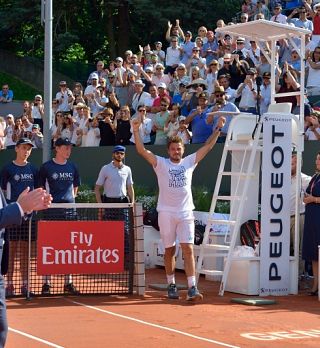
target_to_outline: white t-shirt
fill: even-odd
[[[157,209],[159,211],[175,212],[190,211],[194,209],[191,187],[193,172],[197,164],[195,163],[196,153],[190,155],[183,158],[179,164],[171,162],[170,159],[157,156],[157,165],[153,168],[157,176],[159,188],[159,195]]]
[[[311,176],[309,176],[303,173],[301,173],[301,194],[299,202],[299,207],[300,213],[304,213],[305,211],[305,205],[303,202],[303,192],[305,192],[308,186],[311,179]],[[295,189],[296,185],[296,176],[291,178],[291,182],[290,199],[290,214],[291,216],[295,214],[295,207],[296,191]]]
[[[56,95],[56,99],[59,100],[62,98],[63,99],[61,104],[59,104],[58,109],[58,111],[64,111],[62,112],[70,111],[71,107],[70,108],[70,103],[68,102],[69,96],[72,96],[72,92],[68,89],[65,89],[67,90],[57,92]]]
[[[100,140],[100,130],[98,127],[94,128],[92,127],[88,130],[84,132],[86,132],[86,136],[84,141],[82,141],[82,146],[87,147],[95,146],[99,146]]]
[[[14,130],[14,126],[10,126],[12,125],[8,126],[7,126],[6,130],[7,134],[5,138],[5,145],[6,147],[11,146],[16,144],[12,139],[13,134]]]
[[[305,136],[306,140],[318,140],[314,132],[309,128],[305,131]],[[316,129],[317,133],[320,133],[320,127],[319,127]]]
[[[311,64],[307,63],[307,67],[309,68],[308,77],[306,85],[306,87],[319,86],[320,84],[320,69],[314,69],[309,65]],[[318,65],[320,65],[320,62],[315,63]]]

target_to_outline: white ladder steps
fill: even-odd
[[[256,176],[254,172],[255,159],[257,152],[262,150],[260,138],[262,122],[259,122],[256,128],[256,122],[251,115],[246,114],[242,115],[240,114],[231,120],[223,151],[209,214],[203,239],[203,243],[201,245],[196,267],[197,278],[201,274],[213,276],[218,275],[222,276],[219,293],[222,296],[224,292],[233,257],[233,253],[238,237],[245,205],[247,201],[247,196],[250,189],[250,180]],[[224,243],[218,244],[214,243],[210,245],[210,240],[209,235],[213,225],[224,225],[229,226],[225,233]],[[230,211],[229,220],[218,219],[214,217],[217,201],[230,201]],[[246,124],[246,133],[249,124],[255,136],[253,140],[246,136],[246,141],[240,142],[231,139],[237,139],[237,135],[236,130],[238,126],[243,129],[243,124],[239,123],[237,127],[237,123],[242,121]],[[224,267],[223,270],[211,269],[205,269],[205,258],[220,258],[225,257]],[[240,157],[238,170],[233,172],[225,168],[228,157],[234,151]],[[233,193],[229,195],[220,192],[222,178],[230,178],[234,185]],[[233,207],[232,203],[236,203]]]

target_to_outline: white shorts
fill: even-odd
[[[178,212],[179,213],[173,212],[160,211],[158,215],[158,221],[160,229],[160,235],[163,242],[165,249],[174,246],[177,238],[180,243],[185,243],[194,244],[194,216],[192,211]]]

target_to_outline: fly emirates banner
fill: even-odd
[[[37,272],[39,275],[62,274],[97,274],[122,272],[124,269],[124,221],[40,221],[38,225],[38,235],[37,246],[38,250],[37,267]]]

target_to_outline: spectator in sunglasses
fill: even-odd
[[[13,98],[13,91],[9,89],[9,85],[8,84],[4,84],[0,92],[0,103],[8,103],[12,102]]]

